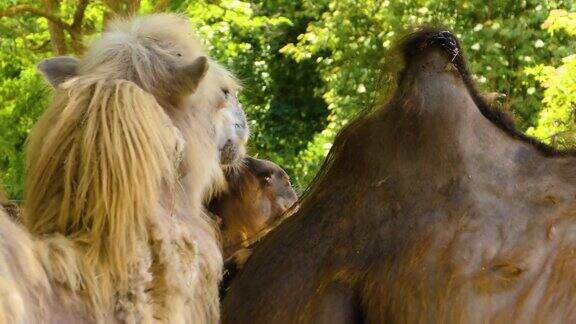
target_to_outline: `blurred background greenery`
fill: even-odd
[[[35,64],[43,58],[55,55],[81,55],[85,44],[116,16],[165,11],[178,12],[188,16],[211,54],[234,71],[245,87],[240,96],[252,126],[250,154],[277,162],[287,170],[297,188],[302,190],[310,183],[330,147],[335,134],[360,111],[372,103],[377,91],[379,67],[387,63],[387,51],[398,35],[412,27],[424,24],[444,25],[455,31],[461,39],[477,82],[483,91],[507,94],[501,104],[513,112],[523,130],[556,146],[571,145],[574,139],[576,96],[576,3],[572,0],[471,0],[266,0],[258,1],[218,0],[0,0],[0,179],[14,200],[22,198],[23,148],[29,130],[50,99],[51,91],[35,70]]]

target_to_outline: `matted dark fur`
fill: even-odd
[[[12,219],[20,223],[21,221],[21,210],[19,205],[13,202],[8,201],[0,203],[0,207],[2,207]]]
[[[0,183],[0,209],[3,208],[12,219],[18,222],[22,221],[21,220],[21,213],[20,206],[16,203],[11,201],[6,198],[7,197],[2,188]]]
[[[424,28],[409,36],[400,47],[404,63],[396,88],[388,103],[352,123],[339,134],[318,178],[301,202],[299,211],[269,234],[257,247],[232,285],[223,304],[223,323],[409,323],[576,322],[576,161],[574,151],[557,150],[519,132],[507,114],[488,105],[476,90],[458,42],[451,32],[442,29]]]

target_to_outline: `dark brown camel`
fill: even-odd
[[[221,241],[225,260],[240,249],[248,247],[254,240],[262,236],[262,232],[273,223],[277,222],[284,212],[296,202],[297,196],[290,183],[289,177],[285,171],[273,162],[247,156],[243,160],[239,167],[227,170],[226,177],[228,187],[226,191],[213,199],[209,204],[208,209],[218,218],[221,230]]]
[[[287,216],[285,212],[297,201],[297,196],[290,183],[288,174],[280,167],[273,162],[246,156],[239,167],[226,169],[227,190],[211,200],[208,206],[209,211],[217,218],[221,232],[221,243],[225,260],[223,278],[220,284],[220,295],[224,297],[230,285],[248,257],[251,253],[251,246],[263,237]]]
[[[387,104],[353,123],[340,133],[325,164],[323,173],[302,202],[299,211],[269,234],[256,248],[230,289],[223,305],[223,323],[526,323],[576,323],[576,154],[551,148],[518,132],[506,115],[488,106],[475,88],[457,40],[449,31],[426,29],[414,33],[401,46],[404,64],[393,96]]]

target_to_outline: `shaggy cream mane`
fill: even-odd
[[[205,55],[186,20],[177,16],[161,14],[114,23],[92,46],[80,63],[77,76],[59,85],[53,104],[45,112],[29,137],[27,152],[28,162],[23,220],[26,230],[0,212],[0,321],[17,322],[79,322],[84,321],[144,323],[158,321],[169,323],[217,323],[219,315],[217,284],[220,279],[222,260],[214,224],[204,211],[201,203],[223,183],[216,142],[219,129],[219,109],[223,104],[222,89],[236,90],[236,83],[226,70],[214,62],[208,61],[209,68],[193,86],[178,69],[193,61],[202,66],[201,56]]]

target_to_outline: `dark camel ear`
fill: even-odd
[[[46,80],[55,88],[68,79],[77,75],[78,63],[78,59],[72,57],[64,56],[57,57],[46,59],[40,62],[37,66],[38,70],[42,73]]]
[[[263,183],[268,183],[271,177],[279,167],[269,161],[255,158],[248,156],[244,157],[244,163],[250,172],[255,176]]]
[[[174,78],[174,85],[178,86],[178,91],[184,94],[193,93],[196,89],[203,78],[206,74],[208,70],[209,66],[207,58],[203,56],[196,58],[192,63],[177,69]]]
[[[264,173],[269,172],[266,167],[267,167],[264,161],[250,156],[245,156],[243,161],[245,166],[250,170],[250,172],[257,176],[259,176]]]

